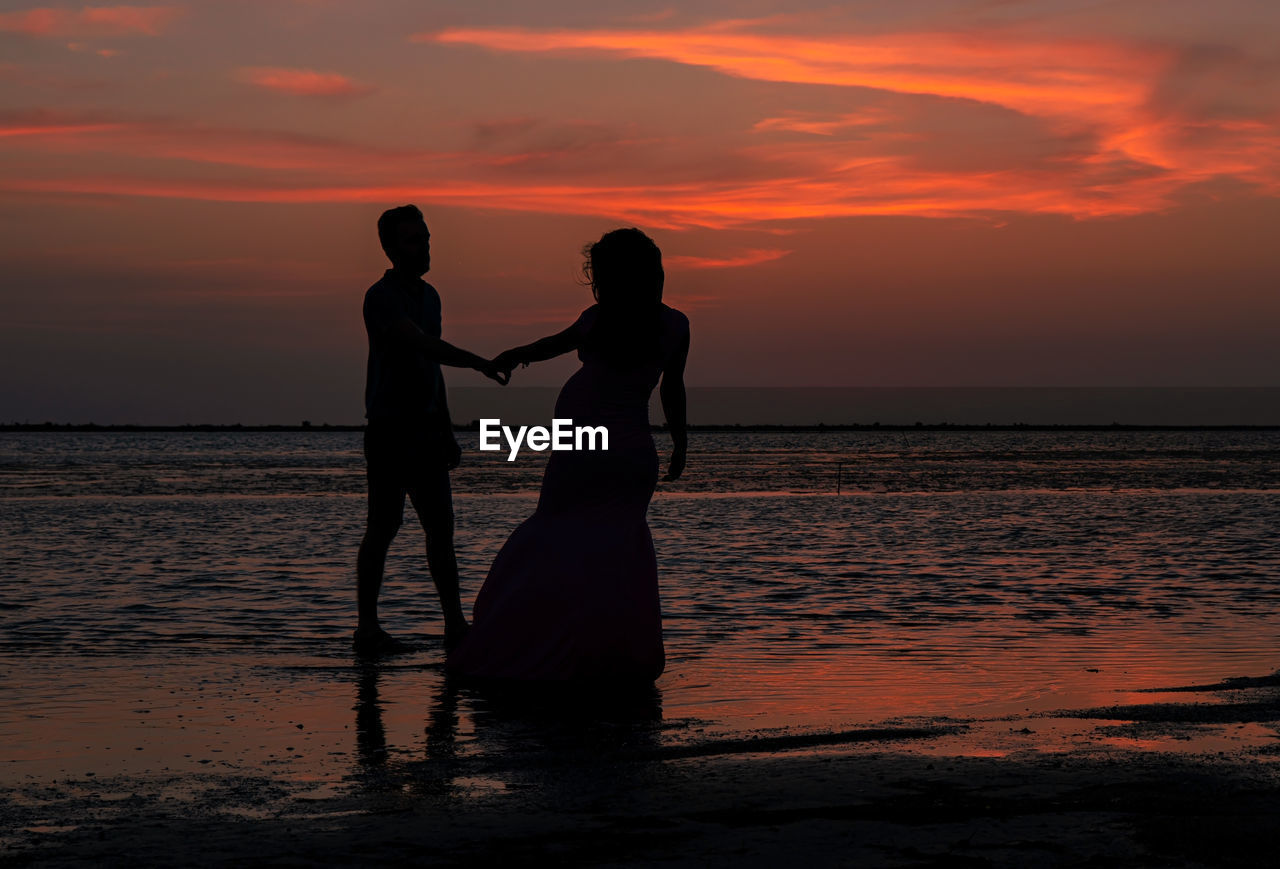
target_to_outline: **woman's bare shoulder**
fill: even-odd
[[[581,331],[589,330],[599,315],[599,304],[593,304],[582,311],[578,317],[570,327]]]
[[[663,322],[670,328],[686,331],[689,329],[689,320],[687,316],[679,310],[664,303],[661,305]]]

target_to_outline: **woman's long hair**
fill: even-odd
[[[660,362],[661,303],[665,276],[659,247],[638,228],[623,228],[606,233],[596,242],[584,248],[583,274],[599,306],[599,315],[594,326],[584,340],[584,345],[601,353],[612,363]]]

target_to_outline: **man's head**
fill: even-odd
[[[377,224],[379,239],[384,252],[397,270],[420,276],[430,269],[430,235],[421,211],[415,205],[405,205],[382,212]]]

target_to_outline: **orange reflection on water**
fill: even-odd
[[[1036,714],[1059,710],[1154,702],[1145,689],[1216,682],[1224,672],[1270,672],[1274,662],[1272,625],[1254,625],[1215,647],[1200,647],[1155,625],[1084,638],[1073,635],[1028,638],[980,636],[964,624],[950,631],[927,631],[907,638],[890,631],[863,634],[855,641],[787,657],[783,641],[766,653],[712,656],[681,662],[678,646],[669,645],[670,666],[663,680],[666,714],[715,721],[733,721],[735,727],[845,727],[898,718],[933,717],[968,718]]]

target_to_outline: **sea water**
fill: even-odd
[[[865,431],[694,434],[685,478],[659,487],[648,514],[658,556],[668,664],[653,700],[658,743],[764,731],[807,732],[904,721],[999,717],[1139,699],[1133,691],[1273,672],[1280,664],[1280,433],[1272,431]],[[389,558],[381,605],[385,627],[422,648],[372,669],[353,659],[354,561],[364,522],[365,472],[358,433],[108,433],[0,433],[0,784],[32,783],[62,776],[214,773],[263,775],[323,787],[343,782],[371,760],[427,758],[443,739],[460,752],[496,751],[486,697],[444,688],[441,616],[411,508]],[[477,435],[463,433],[464,464],[452,475],[463,600],[471,601],[505,536],[534,509],[546,454],[523,453],[516,462],[478,450]]]

